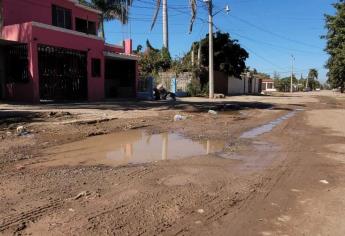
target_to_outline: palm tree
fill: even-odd
[[[318,77],[318,73],[317,69],[313,69],[315,68],[311,69],[310,68],[308,75],[309,78],[313,79],[317,79]]]
[[[317,79],[318,79],[318,73],[317,69],[313,68],[314,69],[310,69],[307,77],[306,88],[310,87],[310,83],[312,83],[311,86],[313,90],[314,84],[314,80]]]
[[[129,8],[132,4],[134,0],[79,0],[80,3],[86,4],[92,7],[96,8],[102,12],[101,16],[99,17],[101,18],[99,24],[100,36],[105,39],[104,22],[106,21],[110,21],[115,19],[120,20],[121,24],[126,24],[128,23],[129,13]]]
[[[189,31],[192,32],[194,22],[196,18],[197,2],[197,0],[189,0],[189,4],[191,8],[191,19],[190,24]],[[156,0],[156,8],[153,19],[151,26],[151,30],[152,30],[156,22],[161,5],[161,0]]]

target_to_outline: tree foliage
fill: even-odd
[[[234,76],[239,78],[246,68],[245,62],[249,55],[246,50],[241,47],[237,40],[231,39],[229,33],[223,33],[219,31],[214,34],[214,69],[225,73],[230,76]],[[209,38],[207,33],[206,37],[199,42],[195,42],[194,45],[197,45],[194,50],[198,51],[201,46],[200,65],[201,69],[208,69],[209,59]]]
[[[277,90],[281,92],[289,92],[290,90],[291,81],[291,77],[285,77],[280,79],[278,78],[274,79],[274,85]],[[294,76],[293,75],[293,79],[292,83],[294,84],[298,84],[298,81],[296,77]]]
[[[341,0],[337,3],[333,4],[336,11],[336,15],[325,15],[326,27],[328,31],[326,35],[322,37],[327,40],[327,45],[325,50],[330,56],[327,62],[326,66],[329,70],[328,75],[330,84],[334,87],[340,87],[343,93],[345,89],[345,30],[345,4],[343,0]]]
[[[320,85],[319,81],[317,81],[318,77],[318,73],[317,69],[313,69],[315,68],[311,69],[310,68],[308,75],[308,85],[306,87],[310,88],[311,90],[315,90],[316,88],[320,88],[321,83]]]
[[[162,48],[161,50],[154,48],[148,40],[146,42],[146,50],[143,52],[137,52],[137,53],[140,57],[139,64],[142,77],[143,76],[155,76],[161,71],[166,71],[170,69],[171,68],[172,60],[169,52],[166,48]]]

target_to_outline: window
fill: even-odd
[[[100,77],[101,75],[101,61],[102,60],[93,58],[92,61],[92,77]]]
[[[96,23],[91,21],[88,21],[88,34],[97,35],[96,28]]]
[[[64,8],[54,5],[52,7],[52,24],[55,26],[68,29],[72,29],[72,25],[71,12],[69,9]]]
[[[273,89],[273,83],[267,83],[267,89]]]
[[[85,20],[80,18],[76,18],[76,31],[81,32],[88,34],[96,35],[96,26],[95,22]]]

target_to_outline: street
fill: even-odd
[[[29,105],[0,104],[0,234],[9,235],[218,235],[345,235],[345,201],[345,96],[331,91],[305,93],[277,93],[271,96],[235,96],[211,101],[201,98],[182,98],[175,103],[163,102],[108,102],[104,104],[61,104]],[[174,121],[177,114],[184,118]]]

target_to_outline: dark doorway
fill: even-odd
[[[26,44],[15,44],[4,41],[0,41],[4,46],[0,46],[0,99],[4,99],[6,94],[6,84],[21,84],[28,83],[30,78],[28,64],[28,49]]]
[[[38,52],[39,75],[40,87],[40,100],[83,100],[87,99],[87,53],[85,52],[43,45],[38,45]]]
[[[136,61],[130,60],[120,60],[106,59],[105,66],[105,94],[106,98],[123,98],[134,97],[135,95],[136,68]]]
[[[251,94],[253,93],[253,80],[254,79],[250,78],[248,80],[248,93]]]

